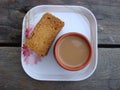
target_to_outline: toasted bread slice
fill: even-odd
[[[29,37],[25,42],[25,45],[29,48],[31,49],[39,55],[42,56],[48,55],[47,54],[52,43],[59,32],[60,32],[64,25],[64,22],[62,21],[58,18],[49,13],[45,13],[42,17],[40,21],[38,22],[33,31]]]

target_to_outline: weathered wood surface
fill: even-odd
[[[11,45],[19,45],[20,47],[21,39],[21,33],[22,21],[24,16],[28,10],[37,5],[48,4],[58,4],[65,5],[81,5],[86,7],[90,9],[95,15],[97,19],[98,23],[98,36],[99,44],[105,44],[120,45],[120,10],[119,11],[120,5],[120,0],[0,0],[0,43],[3,45],[8,45],[8,43]]]
[[[0,90],[120,90],[120,38],[120,0],[0,0]],[[98,38],[100,49],[99,47],[98,65],[96,70],[94,74],[89,78],[83,81],[77,82],[51,82],[37,81],[32,79],[28,76],[25,73],[22,68],[20,59],[20,49],[21,37],[22,21],[24,16],[28,10],[37,5],[43,5],[47,4],[49,5],[53,4],[58,5],[81,5],[86,7],[90,9],[95,15],[97,19],[98,25]]]
[[[94,74],[89,78],[83,81],[77,82],[53,82],[45,81],[47,82],[41,81],[37,81],[32,79],[28,76],[25,73],[22,68],[20,58],[20,48],[18,47],[0,47],[0,90],[120,90],[120,53],[120,48],[113,48],[115,49],[109,48],[100,48],[99,50],[99,54],[98,59],[99,57],[98,64],[97,68]]]

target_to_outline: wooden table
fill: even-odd
[[[0,0],[0,90],[120,90],[120,8],[120,0]],[[41,5],[43,4],[57,4],[64,5],[62,4],[69,5],[81,5],[86,7],[90,9],[95,15],[97,19],[98,25],[98,46],[99,50],[98,61],[98,65],[96,70],[92,76],[86,80],[74,82],[58,82],[42,81],[38,81],[34,80],[28,76],[26,74],[23,70],[21,64],[21,60],[20,56],[21,50],[20,51],[21,39],[21,33],[22,21],[24,16],[28,10],[37,5]]]

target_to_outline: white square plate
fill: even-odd
[[[28,11],[28,12],[25,16],[23,21],[22,32],[22,36],[21,55],[21,60],[22,66],[25,72],[32,78],[38,80],[57,81],[78,81],[83,80],[87,78],[92,75],[96,68],[97,64],[97,58],[98,54],[97,49],[97,24],[95,16],[93,15],[91,11],[84,7],[80,6],[59,5],[39,5],[41,6],[37,6]],[[54,57],[53,52],[53,48],[56,40],[63,34],[69,32],[78,32],[86,36],[90,41],[92,45],[93,51],[92,59],[88,65],[84,69],[77,71],[69,71],[64,69],[59,66]],[[51,13],[65,22],[65,25],[62,30],[57,36],[52,45],[49,51],[48,55],[43,58],[41,58],[38,56],[32,51],[25,46],[24,45],[26,38],[37,23],[45,12],[47,12]]]

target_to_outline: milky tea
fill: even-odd
[[[63,63],[64,64],[71,67],[76,67],[84,64],[88,58],[90,54],[90,47],[88,43],[85,39],[78,36],[67,36],[69,37],[65,37],[61,42],[59,46],[58,53],[59,58],[60,58]]]

